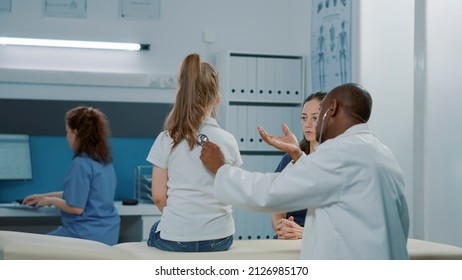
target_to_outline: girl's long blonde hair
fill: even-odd
[[[187,141],[190,151],[198,142],[198,129],[206,116],[207,112],[219,97],[219,79],[217,70],[211,64],[201,61],[199,54],[190,54],[184,60],[181,67],[178,79],[179,86],[174,107],[169,114],[165,122],[164,126],[170,136],[173,140],[172,150],[183,140]],[[215,110],[212,110],[212,117],[216,117]]]

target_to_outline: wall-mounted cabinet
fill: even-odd
[[[222,101],[219,111],[219,121],[222,127],[234,135],[238,143],[243,160],[243,168],[250,171],[273,172],[276,168],[281,158],[283,153],[268,145],[262,140],[257,130],[257,126],[261,126],[270,133],[278,135],[282,134],[280,126],[285,122],[300,139],[301,135],[300,123],[301,105],[304,98],[304,56],[256,54],[228,52],[217,55],[216,64],[220,74],[220,82]],[[271,213],[258,213],[235,208],[233,213],[236,223],[235,239],[264,239],[271,238],[274,234],[271,224]]]
[[[250,153],[275,151],[275,149],[263,142],[258,133],[257,126],[263,126],[269,133],[280,134],[280,125],[285,122],[299,137],[300,133],[300,107],[304,97],[303,90],[304,78],[303,56],[252,54],[228,52],[217,56],[216,63],[220,73],[221,83],[222,102],[219,112],[219,119],[224,128],[234,134],[242,154]]]

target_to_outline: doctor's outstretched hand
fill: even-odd
[[[266,143],[276,148],[289,154],[294,161],[298,160],[298,159],[303,153],[300,148],[296,137],[289,129],[286,124],[282,124],[281,129],[285,136],[274,136],[267,133],[262,127],[258,127],[259,134]]]
[[[225,161],[223,153],[221,150],[215,143],[208,141],[202,145],[202,148],[200,158],[203,163],[207,168],[209,170],[214,174],[216,174],[219,168],[225,164]]]

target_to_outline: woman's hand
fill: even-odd
[[[276,148],[289,154],[294,161],[298,160],[298,159],[303,153],[299,147],[297,139],[293,133],[289,129],[286,124],[282,124],[281,128],[285,136],[274,136],[267,133],[262,127],[258,127],[259,134],[266,143]]]
[[[276,234],[278,237],[278,239],[282,239],[293,240],[300,239],[304,236],[303,235],[304,228],[294,222],[294,220],[293,216],[291,216],[287,219],[283,218],[279,220],[276,226]]]
[[[28,205],[37,207],[46,206],[52,206],[53,204],[53,200],[57,198],[46,194],[35,194],[27,197],[23,200],[23,204],[27,204]]]
[[[51,206],[53,205],[52,200],[53,202],[54,197],[47,196],[43,196],[38,200],[36,204],[33,205],[36,207],[47,206]]]
[[[32,206],[38,206],[39,202],[46,196],[42,194],[32,194],[34,195],[27,196],[27,197],[23,199],[22,204],[24,204]]]

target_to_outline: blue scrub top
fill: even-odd
[[[74,215],[61,211],[61,218],[63,226],[50,234],[87,239],[101,242],[112,246],[118,242],[120,225],[120,218],[114,206],[114,200],[117,181],[115,172],[112,163],[103,164],[92,159],[85,154],[74,158],[66,174],[63,186],[63,194],[62,198],[66,201],[68,205],[85,209],[80,215]]]
[[[295,211],[289,212],[287,213],[287,217],[293,216],[294,218],[294,222],[299,225],[303,227],[304,227],[305,220],[307,212],[307,208],[302,210]],[[281,172],[291,161],[292,160],[289,154],[285,154],[281,160],[278,166],[275,171],[276,172]]]

